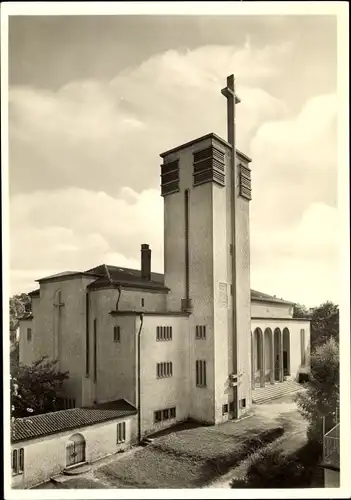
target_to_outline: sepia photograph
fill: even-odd
[[[301,497],[347,498],[350,494],[350,348],[349,295],[348,4],[341,2],[183,2],[138,2],[84,3],[7,2],[1,10],[2,133],[3,309],[4,479],[6,499],[91,498],[165,498],[208,498],[273,498]]]

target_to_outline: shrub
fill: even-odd
[[[339,347],[336,341],[331,338],[324,344],[317,347],[311,356],[311,374],[310,381],[306,384],[307,390],[297,394],[295,399],[300,412],[305,419],[309,422],[308,433],[308,438],[322,443],[322,420],[324,416],[331,420],[327,422],[328,427],[333,425],[333,414],[339,405]]]
[[[246,476],[245,478],[236,478],[231,481],[230,488],[289,488],[306,487],[310,486],[315,472],[318,465],[321,452],[321,446],[317,443],[308,443],[292,454],[287,454],[277,448],[276,443],[272,443],[265,448],[253,454],[251,457]]]
[[[309,382],[310,378],[310,375],[307,373],[305,373],[301,372],[300,374],[299,372],[299,376],[298,383],[305,383]]]

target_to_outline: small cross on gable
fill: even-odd
[[[65,304],[66,303],[62,302],[61,292],[60,290],[56,292],[55,297],[54,303],[54,307],[57,307],[60,311],[60,308],[64,306]]]

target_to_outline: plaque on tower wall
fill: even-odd
[[[219,302],[221,307],[227,307],[228,305],[227,285],[227,283],[221,282],[220,282],[219,285]]]

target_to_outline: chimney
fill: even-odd
[[[141,276],[143,280],[151,281],[151,249],[149,249],[149,245],[147,244],[142,244],[141,247]]]

